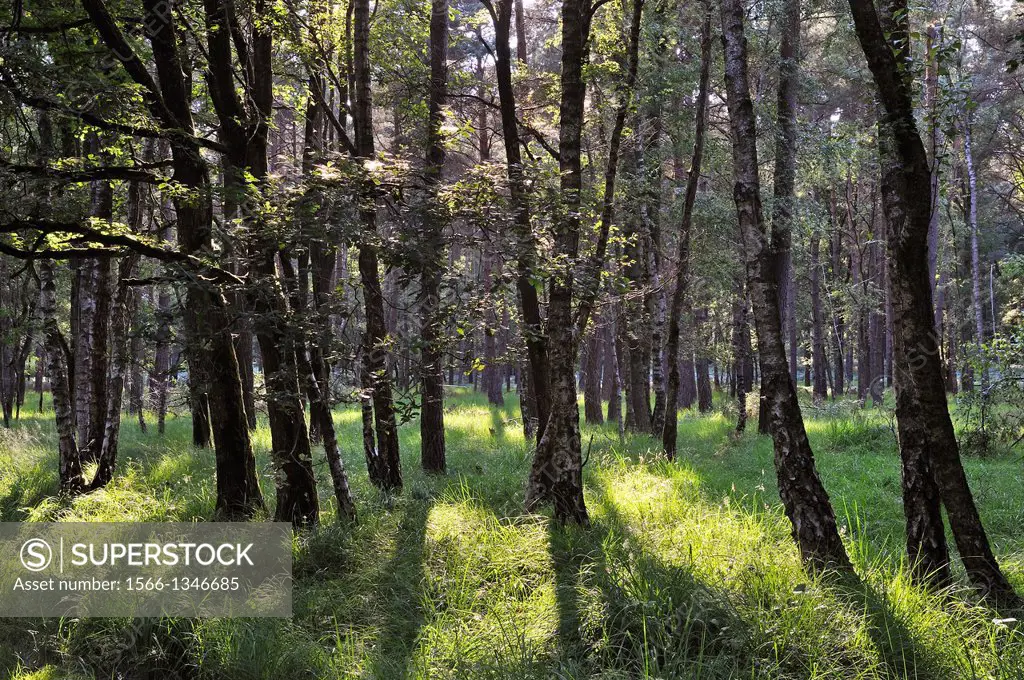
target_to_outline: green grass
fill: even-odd
[[[319,464],[323,527],[296,542],[293,620],[84,619],[0,620],[0,675],[26,679],[145,677],[166,678],[603,678],[1024,678],[1024,632],[992,623],[997,614],[982,606],[964,586],[931,595],[910,585],[903,558],[898,456],[888,420],[881,413],[849,407],[806,408],[808,430],[861,582],[840,584],[815,581],[802,572],[777,496],[770,441],[751,432],[735,441],[725,409],[711,416],[680,415],[679,461],[664,462],[653,438],[637,435],[620,440],[614,427],[584,429],[584,446],[593,441],[585,477],[591,529],[561,528],[544,516],[522,516],[521,502],[530,456],[514,408],[492,409],[477,394],[452,397],[446,416],[450,474],[440,478],[420,472],[417,422],[401,427],[405,488],[399,496],[381,496],[368,482],[362,457],[358,411],[336,413],[340,441],[360,510],[356,526],[336,525],[326,466]],[[210,519],[213,512],[212,452],[191,449],[188,419],[172,419],[163,438],[126,419],[117,478],[108,489],[64,504],[53,497],[56,465],[51,417],[27,414],[15,430],[0,433],[0,519],[5,521],[98,520],[181,521]],[[1020,460],[1005,456],[965,463],[997,553],[1016,586],[1024,592],[1023,497]],[[272,498],[268,430],[262,425],[256,438],[263,489]]]

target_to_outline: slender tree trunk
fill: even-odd
[[[978,192],[977,185],[977,175],[974,160],[972,137],[972,117],[968,111],[963,127],[964,147],[968,184],[969,203],[968,216],[970,239],[972,305],[975,327],[975,347],[981,366],[981,387],[983,391],[989,388],[989,370],[984,354],[985,330],[983,308],[980,283],[981,278],[979,250],[979,233],[977,211]]]
[[[608,410],[607,421],[622,425],[622,400],[621,387],[618,368],[618,347],[616,337],[616,329],[618,322],[616,313],[610,310],[607,314],[604,332],[604,362],[603,377],[604,396],[608,403]]]
[[[128,414],[137,416],[140,429],[145,434],[147,427],[144,413],[145,381],[142,370],[142,366],[146,353],[143,341],[145,339],[140,318],[140,309],[142,305],[143,297],[139,290],[131,290],[131,302],[133,314],[129,322],[130,333],[129,356],[130,371],[129,382],[129,393]]]
[[[362,284],[366,319],[366,327],[363,342],[363,386],[370,390],[377,447],[375,455],[380,458],[382,476],[371,480],[379,487],[385,489],[401,489],[402,481],[399,443],[388,364],[389,337],[387,332],[378,256],[375,196],[368,180],[360,212],[363,226],[363,235],[359,245],[358,267]],[[370,37],[370,10],[368,0],[354,0],[354,99],[353,116],[357,157],[365,162],[375,157],[373,130],[369,41]]]
[[[713,394],[709,374],[709,360],[703,357],[699,357],[695,362],[695,366],[697,379],[697,400],[699,412],[704,414],[709,413],[712,409]]]
[[[690,158],[690,167],[686,174],[686,191],[683,203],[683,215],[679,230],[679,236],[675,288],[669,313],[669,333],[666,348],[669,364],[669,379],[666,388],[666,417],[662,435],[662,448],[670,460],[676,457],[677,414],[680,383],[679,368],[679,340],[681,317],[689,283],[690,237],[693,221],[693,206],[696,202],[697,186],[700,179],[700,163],[703,158],[703,145],[708,115],[708,94],[711,75],[711,49],[712,41],[711,24],[712,14],[710,8],[706,13],[700,31],[700,71],[694,115],[693,152]],[[687,368],[686,387],[693,381],[692,359],[689,350],[684,364]],[[709,374],[705,366],[705,379]]]
[[[733,372],[733,395],[737,404],[737,421],[735,429],[735,434],[740,435],[744,433],[748,416],[747,411],[747,382],[743,374],[748,358],[747,354],[748,344],[745,338],[748,334],[747,320],[746,295],[742,279],[737,279],[735,287],[735,294],[732,305],[732,343],[734,367]]]
[[[101,488],[112,480],[117,459],[121,418],[122,396],[124,392],[126,371],[130,360],[128,356],[130,319],[135,315],[135,297],[131,289],[122,283],[132,275],[140,257],[133,254],[122,258],[118,267],[118,287],[113,300],[110,333],[111,354],[110,361],[110,379],[107,391],[109,399],[105,405],[105,426],[97,462],[97,468],[89,489]],[[130,206],[129,211],[141,212],[141,206],[137,205],[138,200],[129,196],[129,204],[136,203],[134,208]],[[135,219],[129,214],[129,224],[141,225],[141,218]],[[129,192],[138,192],[138,185],[133,185]]]
[[[524,174],[516,109],[516,97],[512,80],[512,64],[510,38],[513,3],[509,0],[503,0],[495,5],[495,68],[509,184],[510,200],[517,244],[517,263],[516,284],[523,322],[523,334],[527,350],[529,373],[523,385],[528,389],[527,398],[537,425],[532,427],[531,420],[524,417],[524,429],[527,435],[535,434],[539,443],[551,414],[551,398],[548,380],[549,375],[548,340],[545,336],[539,295],[534,283],[537,272],[537,246],[533,232],[529,192]],[[519,59],[525,57],[521,50]]]
[[[712,14],[710,9],[705,13],[701,35],[701,61],[699,81],[695,110],[694,145],[687,177],[682,217],[679,231],[675,285],[670,307],[665,354],[668,362],[668,376],[665,393],[665,408],[666,414],[662,435],[663,450],[669,459],[673,459],[676,453],[678,392],[680,387],[679,346],[681,318],[687,295],[690,247],[693,212],[700,175],[705,133],[710,75],[712,40],[711,25]],[[706,382],[707,374],[706,363],[703,372]],[[687,372],[692,382],[693,371]],[[691,361],[687,352],[687,366]]]
[[[421,465],[427,471],[444,472],[446,465],[446,450],[444,424],[443,354],[441,344],[443,321],[440,317],[441,271],[444,260],[444,247],[441,222],[433,212],[445,159],[445,150],[441,130],[443,123],[443,109],[447,96],[448,0],[433,0],[431,6],[430,37],[430,79],[428,95],[428,133],[426,159],[426,170],[429,186],[424,224],[424,264],[421,276],[421,332],[422,338],[421,361]]]
[[[723,0],[722,7],[726,85],[730,123],[733,139],[734,195],[746,258],[747,276],[754,308],[763,384],[771,411],[770,428],[774,442],[776,470],[781,498],[804,563],[816,569],[826,567],[850,570],[851,566],[841,539],[829,498],[818,476],[809,442],[806,434],[794,385],[788,372],[779,316],[777,281],[773,275],[769,236],[765,232],[760,201],[755,122],[748,77],[743,4],[738,0]]]
[[[160,285],[157,290],[157,301],[155,313],[157,326],[155,336],[154,363],[150,381],[150,393],[157,416],[158,434],[165,434],[170,376],[171,296],[166,286]],[[164,241],[168,240],[167,236],[169,229],[165,231]]]
[[[94,354],[92,350],[95,307],[94,297],[95,277],[95,263],[93,259],[84,259],[72,264],[70,337],[72,353],[68,359],[69,365],[69,393],[73,402],[72,418],[76,429],[76,441],[81,442],[87,456],[90,415],[89,411],[91,383],[89,379],[91,374],[89,363]]]
[[[112,480],[117,460],[121,418],[121,410],[126,376],[131,359],[129,355],[129,334],[131,321],[136,315],[136,297],[133,290],[124,283],[132,277],[140,259],[138,255],[133,253],[121,258],[118,264],[117,287],[112,303],[112,313],[110,319],[110,376],[106,391],[108,398],[105,404],[105,424],[97,460],[97,470],[88,488],[95,489],[103,487]],[[143,221],[142,189],[138,182],[132,182],[128,191],[128,225],[132,232],[138,233],[141,229]]]
[[[810,277],[812,320],[812,360],[813,382],[813,396],[816,401],[827,399],[826,358],[826,352],[824,336],[824,316],[821,299],[820,233],[814,232],[810,238]]]
[[[869,390],[873,406],[880,407],[884,400],[885,377],[886,321],[884,303],[884,299],[875,301],[869,314],[869,321],[868,326],[870,335],[869,348],[871,379]],[[879,289],[884,289],[885,282],[884,225],[879,229],[882,233],[875,235],[875,239],[881,239],[882,243],[876,242],[872,244],[870,248],[872,279]]]
[[[770,241],[772,268],[779,291],[779,316],[788,340],[789,357],[788,366],[792,381],[797,381],[797,337],[795,307],[796,291],[792,260],[792,217],[794,208],[797,143],[797,98],[799,81],[800,11],[800,0],[786,0],[782,7],[776,122],[776,131],[774,155],[774,197]],[[760,387],[758,429],[759,434],[769,434],[769,405],[765,385]]]
[[[40,306],[47,355],[49,359],[49,370],[51,391],[53,400],[58,437],[59,461],[59,487],[62,492],[72,494],[82,491],[85,485],[72,415],[72,404],[70,395],[62,341],[56,319],[56,289],[52,262],[43,259],[40,268],[41,298]]]
[[[924,116],[926,120],[930,160],[930,215],[927,241],[928,263],[928,272],[932,298],[935,302],[934,311],[934,324],[940,339],[942,334],[945,303],[944,284],[936,280],[939,256],[940,213],[941,149],[944,141],[939,100],[939,66],[943,29],[940,23],[928,25],[926,36],[926,61],[924,91]]]

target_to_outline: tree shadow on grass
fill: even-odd
[[[571,674],[585,674],[599,670],[625,672],[631,677],[734,677],[750,666],[745,625],[723,592],[700,581],[685,566],[669,565],[645,550],[599,481],[592,479],[590,488],[598,498],[594,522],[590,529],[550,525],[550,545],[555,572],[558,615],[559,664]]]
[[[551,525],[550,546],[556,574],[556,598],[559,615],[559,661],[565,668],[584,674],[598,669],[623,671],[633,677],[700,678],[773,677],[778,673],[803,673],[833,642],[821,647],[809,638],[807,648],[799,634],[780,649],[763,648],[764,621],[756,621],[736,607],[736,594],[712,585],[689,568],[688,563],[670,564],[644,546],[645,538],[619,510],[612,495],[599,478],[589,479],[594,523],[589,530]],[[872,642],[880,673],[885,677],[923,679],[950,677],[925,651],[913,632],[892,608],[886,597],[855,576],[841,577],[833,575],[822,578],[821,589],[841,607],[864,614],[863,630]],[[863,664],[865,659],[841,643],[830,652],[836,673],[846,673]],[[773,616],[765,608],[762,615]]]
[[[383,622],[378,632],[376,650],[370,662],[370,676],[387,680],[407,677],[409,663],[415,653],[417,640],[426,619],[423,592],[426,575],[424,561],[427,524],[431,502],[411,501],[405,505],[398,523],[394,549],[389,560],[382,568],[381,577],[374,594],[383,610]]]
[[[865,619],[865,629],[878,652],[880,661],[894,678],[924,680],[933,678],[939,680],[948,677],[948,672],[942,670],[930,659],[911,630],[892,608],[886,596],[864,581],[854,576],[836,577],[830,583],[831,591],[840,602],[854,610],[863,612]]]

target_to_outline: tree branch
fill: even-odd
[[[209,263],[197,256],[145,241],[132,234],[107,232],[90,225],[78,222],[60,222],[44,219],[29,218],[0,223],[0,233],[15,233],[26,230],[39,231],[39,236],[31,248],[20,248],[0,241],[0,252],[22,260],[50,259],[59,260],[74,259],[122,253],[117,248],[131,250],[143,256],[164,262],[180,264],[200,275],[204,275],[217,282],[239,285],[245,283],[242,279],[230,272]],[[67,242],[72,244],[95,243],[105,247],[86,246],[55,249],[51,248],[41,248],[47,234],[74,234]]]
[[[102,180],[118,180],[133,181],[156,184],[164,180],[161,176],[148,172],[140,167],[115,166],[107,167],[98,167],[76,170],[66,170],[45,166],[38,166],[12,163],[0,157],[0,170],[6,170],[19,175],[31,175],[35,177],[64,180],[72,183]],[[150,167],[167,167],[171,162],[164,161],[157,164],[151,164]]]

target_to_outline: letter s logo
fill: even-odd
[[[44,540],[38,538],[34,538],[26,541],[22,546],[20,554],[20,558],[24,567],[30,571],[35,572],[39,572],[47,568],[52,560],[52,551],[50,545]]]

